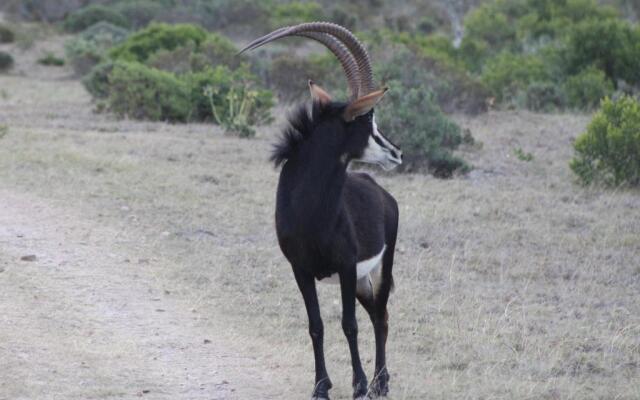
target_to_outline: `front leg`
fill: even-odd
[[[315,362],[315,384],[312,396],[312,400],[329,400],[328,390],[333,386],[326,371],[323,347],[323,323],[321,317],[318,301],[314,277],[298,269],[294,266],[293,268],[296,281],[303,297],[308,316],[309,326],[309,333],[311,337],[313,347]]]
[[[342,321],[342,328],[347,339],[351,355],[353,374],[353,387],[354,391],[353,396],[356,399],[362,399],[366,398],[368,389],[367,379],[362,367],[359,355],[357,336],[358,330],[355,312],[357,279],[356,272],[356,266],[354,265],[340,273],[340,280],[343,310]]]

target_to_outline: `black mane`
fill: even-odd
[[[277,142],[273,146],[273,150],[269,160],[277,167],[292,157],[298,150],[301,144],[310,137],[315,125],[324,118],[334,115],[344,107],[344,104],[339,103],[323,104],[314,101],[311,105],[311,111],[310,113],[306,104],[300,105],[290,113],[287,119],[288,123]]]

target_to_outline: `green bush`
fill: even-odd
[[[13,31],[8,27],[4,25],[0,25],[0,43],[10,43],[14,41],[15,39],[15,35]]]
[[[564,86],[569,107],[576,109],[590,110],[596,108],[600,103],[601,99],[610,96],[613,92],[614,88],[612,83],[606,76],[604,72],[594,67],[589,67],[578,74],[568,78]]]
[[[236,108],[233,103],[240,104],[235,100],[251,97],[251,103],[246,116],[246,121],[249,126],[271,122],[271,116],[270,111],[274,104],[273,96],[270,91],[256,88],[254,76],[249,72],[247,67],[243,66],[234,71],[225,66],[219,66],[202,71],[184,75],[181,79],[188,85],[192,107],[191,112],[191,120],[212,120],[216,122],[233,120]],[[218,116],[213,115],[213,109],[217,110]]]
[[[128,117],[134,119],[143,119],[155,121],[177,121],[184,122],[188,120],[190,109],[190,100],[189,89],[186,83],[179,79],[174,74],[150,68],[138,63],[121,61],[116,63],[108,77],[109,91],[107,102],[110,110],[122,117]]]
[[[577,138],[574,145],[576,154],[569,164],[571,168],[578,176],[583,184],[598,182],[616,186],[621,185],[640,186],[640,103],[632,97],[625,96],[614,102],[607,98],[602,103],[601,108],[594,116],[586,131]]]
[[[404,159],[403,170],[410,171],[420,170],[425,168],[434,175],[440,177],[451,177],[456,171],[465,172],[470,167],[461,159],[451,153],[463,142],[460,127],[445,116],[439,108],[434,95],[428,88],[422,85],[408,87],[397,81],[388,82],[390,88],[385,97],[376,110],[376,118],[381,130],[402,145]]]
[[[65,64],[65,60],[51,53],[47,53],[44,57],[42,57],[37,60],[38,64],[40,64],[46,66],[62,66]]]
[[[270,87],[274,88],[280,100],[284,102],[294,102],[307,99],[309,95],[307,80],[311,79],[335,95],[337,95],[336,89],[342,89],[346,84],[346,79],[336,80],[337,77],[341,78],[344,74],[332,55],[311,57],[302,57],[286,53],[275,56],[270,65],[268,74]]]
[[[305,2],[296,1],[286,4],[279,4],[275,6],[271,14],[271,23],[273,28],[280,28],[280,27],[293,25],[304,22],[308,22],[319,21],[325,19],[322,7],[317,2]]]
[[[443,36],[437,36],[430,41],[424,41],[420,38],[405,40],[403,35],[395,36],[394,40],[399,40],[403,44],[389,44],[384,37],[374,37],[369,40],[378,44],[373,47],[374,72],[384,82],[394,80],[400,80],[405,87],[414,87],[418,85],[425,85],[433,91],[440,106],[445,112],[456,112],[461,111],[468,114],[478,114],[487,110],[486,99],[492,96],[487,87],[474,77],[457,61],[455,51],[450,43],[445,43]],[[411,51],[410,46],[416,49]]]
[[[550,112],[560,110],[564,108],[566,103],[565,93],[562,90],[556,83],[550,82],[534,82],[529,85],[524,93],[525,99],[525,107],[530,110],[540,112]]]
[[[504,52],[496,57],[489,60],[483,68],[481,76],[481,80],[491,91],[498,102],[511,99],[521,91],[525,91],[531,83],[548,81],[550,77],[548,75],[547,69],[543,61],[539,57],[532,55],[520,55],[507,52]]]
[[[13,57],[10,54],[3,51],[0,51],[0,72],[5,72],[12,68],[14,63]]]
[[[270,111],[274,104],[273,97],[270,91],[255,88],[255,78],[244,65],[234,71],[223,65],[197,72],[190,72],[179,74],[159,70],[137,62],[116,61],[115,63],[104,63],[95,67],[83,82],[88,91],[97,99],[104,99],[108,109],[123,117],[160,121],[180,122],[195,121],[211,121],[221,124],[227,130],[244,136],[254,135],[253,126],[271,121]]]
[[[154,23],[130,36],[122,43],[109,51],[109,56],[115,60],[132,61],[145,62],[151,55],[160,50],[172,50],[178,47],[183,46],[191,42],[197,47],[208,38],[207,32],[201,28],[190,24],[181,24],[171,25],[158,23]]]
[[[72,38],[65,43],[65,53],[77,76],[84,76],[96,65],[105,59],[108,50],[117,44],[122,42],[128,36],[128,31],[124,29],[106,22],[99,22]]]
[[[99,5],[89,5],[70,14],[63,23],[64,29],[70,32],[79,32],[99,22],[103,21],[108,22],[114,25],[126,28],[128,27],[128,23],[124,16],[118,12],[111,9],[105,6]]]
[[[100,100],[106,99],[109,95],[109,75],[113,69],[114,63],[110,61],[106,61],[93,67],[89,73],[82,80],[83,85],[87,91],[91,94],[93,98]]]
[[[569,35],[567,54],[568,71],[573,74],[577,73],[588,67],[593,65],[605,72],[607,78],[614,82],[621,79],[631,84],[640,84],[640,69],[638,60],[640,60],[640,28],[634,28],[624,21],[608,19],[606,20],[588,20],[574,26]]]
[[[115,10],[126,19],[129,26],[133,29],[139,29],[144,27],[156,18],[166,7],[159,2],[151,0],[135,0],[131,1],[124,1],[119,3],[115,6]]]

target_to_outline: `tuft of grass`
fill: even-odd
[[[0,139],[4,138],[7,135],[9,131],[9,129],[7,125],[0,125]]]
[[[48,53],[43,57],[42,57],[37,60],[38,64],[46,66],[62,66],[65,64],[65,60],[62,58],[58,57],[52,53]]]
[[[518,147],[519,148],[514,149],[514,153],[515,157],[521,161],[528,162],[533,161],[534,157],[532,153],[524,152],[523,149]]]

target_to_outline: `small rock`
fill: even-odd
[[[206,344],[210,344],[211,342],[212,341],[208,339],[204,339],[203,343]]]
[[[30,255],[25,255],[20,258],[21,261],[25,261],[32,262],[37,260],[37,259],[36,255],[32,254]]]

